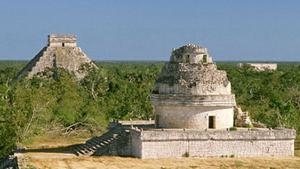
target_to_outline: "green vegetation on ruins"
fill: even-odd
[[[14,83],[10,83],[26,63],[22,61],[1,61],[0,67],[0,158],[8,154],[16,147],[16,143],[23,143],[27,141],[31,138],[40,136],[47,133],[57,133],[63,135],[79,135],[88,133],[92,135],[97,135],[105,131],[110,119],[146,119],[153,118],[150,96],[155,81],[164,63],[162,62],[98,62],[99,69],[90,71],[89,75],[79,81],[71,74],[61,69],[49,70],[53,73],[51,78],[38,78],[36,77],[31,80],[24,79]],[[281,127],[294,128],[300,132],[300,64],[296,63],[280,63],[277,71],[271,72],[258,72],[252,71],[249,67],[241,68],[236,68],[236,63],[223,62],[218,64],[219,69],[226,70],[238,103],[244,111],[249,111],[251,116],[254,120],[264,123],[269,127]]]

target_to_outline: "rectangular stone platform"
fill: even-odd
[[[247,129],[235,131],[217,130],[209,130],[205,131],[195,130],[173,129],[149,129],[143,130],[136,128],[130,130],[131,152],[133,156],[144,159],[151,158],[184,157],[182,156],[199,157],[225,157],[223,156],[232,157],[273,157],[294,156],[294,142],[296,135],[296,131],[292,129]]]

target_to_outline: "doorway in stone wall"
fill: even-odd
[[[203,63],[207,63],[207,55],[203,55]]]
[[[216,127],[215,120],[215,116],[209,116],[208,121],[208,128],[211,129],[215,129]]]

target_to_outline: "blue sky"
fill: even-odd
[[[27,60],[32,58],[41,48],[47,44],[47,35],[51,33],[63,33],[76,34],[78,38],[78,44],[93,60],[168,60],[171,49],[189,43],[195,43],[207,47],[209,51],[215,60],[260,60],[283,61],[300,61],[300,1],[294,0],[250,0],[246,1],[236,0],[144,0],[37,0],[1,0],[0,7],[0,59],[20,59]]]

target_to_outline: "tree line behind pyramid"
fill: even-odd
[[[233,91],[236,95],[236,101],[244,110],[248,111],[255,122],[263,122],[268,127],[276,127],[299,128],[299,87],[299,66],[279,67],[279,71],[269,72],[256,72],[247,67],[240,68],[227,64],[220,64],[219,69],[227,71],[215,71],[223,76],[212,76],[211,80],[202,73],[198,77],[190,76],[188,72],[195,68],[180,63],[188,61],[181,60],[179,64],[171,64],[177,60],[170,60],[170,64],[164,66],[162,70],[169,69],[175,73],[169,75],[160,70],[164,63],[129,64],[125,63],[106,63],[94,64],[77,46],[75,36],[64,36],[50,35],[48,44],[18,75],[18,81],[14,83],[6,83],[17,76],[18,69],[10,69],[11,74],[2,71],[1,86],[1,102],[5,103],[1,111],[9,112],[6,116],[12,115],[16,128],[17,141],[21,142],[33,135],[38,135],[59,128],[64,128],[63,133],[73,134],[80,130],[87,130],[92,133],[99,134],[105,130],[109,120],[114,119],[155,119],[150,98],[151,93],[159,93],[159,89],[166,92],[182,91],[186,93],[213,92],[216,86],[209,85],[209,81],[215,81],[226,88],[219,92],[228,92],[227,88],[231,81]],[[204,92],[193,87],[197,81],[202,79],[203,84],[208,83]],[[167,89],[154,81],[168,85],[169,83],[176,84],[172,88]],[[208,63],[213,62],[208,54],[203,60]],[[243,122],[249,122],[249,118],[240,113]],[[185,50],[189,50],[194,45],[186,45]],[[203,72],[207,71],[200,68],[195,71]],[[248,124],[242,124],[247,127],[252,127]],[[214,71],[213,64],[210,70]],[[187,59],[187,56],[181,59]]]

